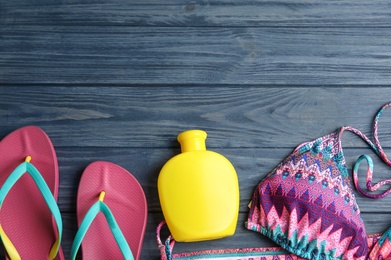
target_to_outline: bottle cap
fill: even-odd
[[[183,132],[178,135],[177,139],[181,146],[181,151],[182,153],[186,152],[197,151],[204,151],[206,150],[206,146],[205,142],[207,135],[206,131],[200,130],[188,130]]]

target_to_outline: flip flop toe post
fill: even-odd
[[[89,164],[84,171],[79,184],[77,199],[77,214],[79,229],[75,237],[71,252],[71,259],[75,259],[77,253],[81,244],[81,249],[82,259],[87,260],[92,259],[96,260],[105,259],[139,259],[146,227],[147,215],[147,204],[144,192],[136,178],[125,169],[113,163],[100,161]]]

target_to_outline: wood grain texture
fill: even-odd
[[[391,10],[389,2],[384,0],[362,1],[355,1],[349,0],[328,2],[322,1],[309,1],[305,0],[293,1],[276,0],[272,1],[222,1],[208,0],[186,1],[182,0],[158,1],[85,1],[81,2],[72,0],[52,2],[47,0],[35,1],[14,0],[16,1],[4,1],[0,11],[2,24],[11,25],[59,25],[76,26],[80,25],[97,26],[113,25],[118,26],[173,27],[219,27],[236,26],[247,27],[252,26],[283,27],[372,27],[389,27]]]
[[[180,151],[176,137],[179,132],[194,128],[208,131],[207,147],[226,156],[237,169],[240,188],[240,212],[235,235],[228,238],[197,243],[177,243],[173,252],[186,252],[194,250],[275,246],[270,240],[244,228],[248,210],[247,205],[258,182],[298,145],[330,133],[345,125],[350,125],[361,130],[371,138],[373,118],[380,107],[391,100],[391,4],[385,0],[362,1],[344,0],[337,1],[277,0],[266,1],[206,0],[96,1],[0,0],[0,139],[17,128],[27,125],[38,125],[49,135],[57,152],[60,170],[59,205],[64,222],[63,247],[67,260],[76,229],[76,197],[79,180],[86,166],[97,160],[111,161],[128,169],[141,183],[148,201],[148,225],[141,259],[160,259],[155,239],[155,228],[163,218],[158,199],[157,180],[161,166]],[[368,234],[383,232],[391,225],[391,197],[377,200],[366,199],[355,192]],[[345,133],[342,142],[347,166],[349,171],[360,154],[371,154],[375,164],[374,182],[391,177],[391,171],[356,135]],[[383,114],[379,123],[379,139],[387,153],[391,155],[391,109]],[[360,167],[360,185],[365,186],[365,164]],[[169,231],[165,228],[161,238],[168,237]],[[5,255],[0,249],[0,258]]]
[[[160,212],[160,204],[158,199],[157,180],[159,173],[165,162],[175,155],[179,154],[179,150],[175,149],[162,149],[108,148],[57,148],[60,168],[60,179],[59,204],[61,211],[67,212],[71,212],[75,211],[76,205],[75,205],[78,183],[85,167],[90,163],[99,160],[106,160],[122,166],[129,170],[139,181],[143,187],[148,201],[148,210],[153,213]],[[233,163],[238,175],[240,188],[240,212],[247,212],[247,206],[251,198],[253,192],[257,184],[283,160],[294,149],[235,149],[232,148],[228,149],[212,149],[226,157]],[[375,166],[374,182],[381,180],[390,178],[391,174],[391,169],[380,161],[381,160],[368,149],[350,149],[344,150],[346,162],[349,172],[351,172],[353,165],[359,156],[363,154],[368,154],[373,158]],[[377,212],[386,213],[390,211],[391,197],[387,197],[380,200],[370,200],[356,193],[356,198],[362,212],[371,212],[375,206]],[[364,165],[360,168],[359,177],[361,186],[365,188],[366,169]]]
[[[250,27],[198,28],[145,27],[142,31],[136,27],[108,26],[103,27],[87,26],[46,26],[17,25],[0,27],[0,83],[7,84],[55,83],[96,84],[169,84],[197,85],[202,84],[253,85],[301,85],[308,86],[319,85],[323,86],[340,84],[349,85],[388,85],[391,79],[390,66],[391,31],[387,28],[368,29],[364,28],[254,28]]]
[[[54,140],[55,145],[62,147],[101,147],[164,148],[171,147],[180,148],[175,138],[179,132],[193,128],[200,128],[209,131],[208,148],[251,148],[282,147],[292,149],[302,142],[309,141],[335,131],[345,125],[350,125],[364,132],[371,138],[372,121],[379,109],[390,100],[391,88],[380,88],[336,87],[332,88],[312,87],[305,88],[289,87],[222,87],[206,86],[194,88],[185,86],[167,87],[150,87],[146,86],[134,87],[46,87],[33,86],[29,87],[0,87],[0,115],[2,119],[0,137],[18,127],[30,124],[37,124],[46,130]],[[391,128],[391,111],[387,110],[379,120],[379,137],[383,147],[391,147],[391,133],[386,130]],[[366,147],[368,146],[347,132],[344,136],[344,147]]]

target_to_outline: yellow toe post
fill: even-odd
[[[1,225],[0,226],[0,233],[1,239],[3,242],[4,248],[6,249],[7,253],[11,260],[20,260],[21,258],[17,251],[15,247],[12,243],[8,237],[5,233]]]
[[[58,253],[60,245],[60,243],[59,236],[56,240],[49,253],[49,260],[54,260],[56,257]]]
[[[101,192],[99,196],[99,201],[103,202],[106,192],[105,191],[101,191]]]
[[[32,158],[31,156],[27,156],[25,159],[25,162],[30,162]]]

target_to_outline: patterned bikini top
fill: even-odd
[[[352,188],[341,145],[341,135],[346,130],[353,132],[366,141],[369,145],[386,164],[391,166],[391,162],[383,151],[378,139],[378,120],[385,109],[391,106],[391,102],[382,107],[375,117],[374,124],[374,138],[373,142],[358,130],[351,127],[344,127],[333,133],[300,145],[259,183],[253,194],[246,228],[262,233],[290,252],[303,258],[314,259],[384,259],[391,253],[391,229],[384,233],[376,245],[369,253],[366,231]],[[385,184],[391,184],[391,178],[372,185],[373,162],[368,155],[362,155],[357,161],[353,170],[353,178],[355,187],[362,195],[372,198],[382,198],[391,192],[391,188],[380,194],[369,194],[359,186],[357,175],[359,165],[364,159],[368,166],[366,186],[368,190],[375,191]]]

